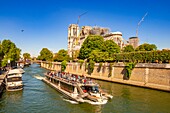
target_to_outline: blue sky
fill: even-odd
[[[55,53],[62,49],[67,49],[67,31],[69,24],[76,23],[79,15],[87,11],[89,12],[80,18],[80,26],[88,25],[93,26],[97,25],[98,26],[110,28],[111,32],[118,31],[123,32],[123,38],[127,40],[130,37],[136,35],[136,28],[138,23],[147,11],[148,13],[145,19],[141,24],[139,28],[139,32],[140,44],[145,42],[155,44],[157,45],[158,49],[166,48],[170,48],[170,10],[170,1],[166,0],[82,0],[84,1],[78,0],[0,0],[0,40],[9,39],[15,43],[21,50],[22,48],[22,53],[27,52],[34,56],[38,55],[42,48],[46,47],[47,48]],[[20,32],[23,28],[24,32]]]

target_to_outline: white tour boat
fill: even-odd
[[[9,91],[15,91],[22,90],[23,89],[22,76],[22,75],[25,71],[23,69],[19,68],[17,69],[12,69],[8,71],[5,81],[6,83],[6,90]]]
[[[48,84],[53,87],[61,93],[70,99],[75,101],[78,102],[83,102],[92,103],[97,104],[95,103],[102,104],[102,103],[104,104],[110,99],[112,98],[112,95],[108,94],[104,92],[100,89],[98,84],[94,82],[89,78],[88,78],[73,74],[57,72],[58,73],[52,72],[47,72],[49,73],[45,73],[45,78],[41,79]]]

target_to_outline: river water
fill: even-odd
[[[34,64],[29,67],[24,68],[25,72],[23,75],[24,90],[23,91],[13,92],[8,92],[4,91],[0,98],[0,113],[55,113],[170,113],[170,93],[155,90],[147,89],[131,86],[124,85],[113,83],[105,82],[96,80],[105,91],[113,95],[113,98],[106,103],[108,104],[102,105],[93,105],[86,103],[79,104],[72,102],[69,101],[63,98],[62,95],[52,88],[40,80],[36,79],[35,75],[36,76],[45,76],[42,74],[48,70],[41,68],[36,64]]]

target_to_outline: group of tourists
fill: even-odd
[[[47,75],[54,77],[61,78],[59,79],[63,79],[70,82],[76,82],[86,84],[92,84],[93,83],[92,79],[88,78],[85,76],[84,75],[80,76],[75,74],[71,74],[68,72],[62,72],[50,71],[46,73],[48,74]]]

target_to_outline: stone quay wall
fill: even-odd
[[[85,64],[83,64],[80,68],[80,64],[78,63],[68,63],[65,71],[70,73],[80,75],[84,75],[91,78],[107,81],[125,84],[143,87],[161,90],[170,92],[170,64],[162,64],[150,63],[152,64],[144,63],[138,63],[132,71],[132,73],[129,79],[125,79],[125,75],[126,71],[125,72],[125,67],[124,63],[115,63],[112,68],[112,72],[110,76],[109,72],[110,73],[109,67],[109,63],[103,63],[103,65],[99,71],[99,65],[100,64],[96,63],[92,74],[90,75],[89,75],[87,70],[85,70]],[[55,62],[41,62],[41,67],[51,70],[61,71],[61,63]]]

